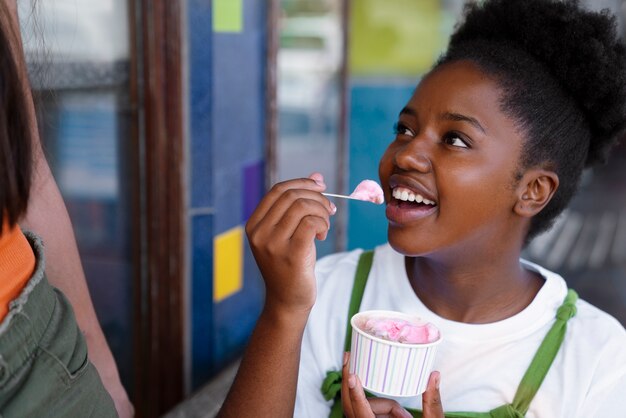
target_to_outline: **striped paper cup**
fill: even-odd
[[[356,374],[367,391],[380,396],[395,397],[412,397],[422,394],[426,389],[428,379],[432,369],[437,347],[442,339],[440,335],[438,340],[430,343],[420,344],[413,344],[390,341],[370,335],[362,330],[362,326],[369,318],[395,318],[414,323],[422,322],[419,317],[391,311],[364,311],[353,316],[351,320],[352,329],[351,350],[349,369],[352,374]]]

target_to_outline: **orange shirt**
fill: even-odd
[[[0,236],[0,321],[2,321],[8,312],[8,306],[11,301],[17,297],[32,275],[35,267],[35,256],[29,243],[18,225],[11,230],[5,222],[2,226],[2,233]]]

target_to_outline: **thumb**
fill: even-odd
[[[439,389],[440,383],[440,374],[438,371],[434,371],[430,375],[426,390],[422,396],[423,418],[443,418],[444,416]]]

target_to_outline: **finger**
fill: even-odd
[[[342,370],[342,387],[341,391],[342,395],[341,397],[344,414],[349,418],[354,417],[354,414],[349,394],[349,390],[348,381],[350,376],[349,369],[349,363],[350,353],[345,351],[344,356],[344,360]]]
[[[375,418],[374,413],[366,396],[359,379],[357,375],[349,375],[348,381],[349,395],[354,416],[360,418]]]
[[[297,226],[301,219],[306,215],[317,216],[326,219],[330,223],[330,215],[332,211],[330,204],[331,203],[318,193],[310,192],[314,194],[311,197],[309,193],[305,193],[306,197],[297,198],[291,202],[279,203],[268,213],[267,222],[273,224],[275,229],[280,229],[285,228],[289,225]],[[291,232],[288,236],[293,235],[295,228],[291,228]],[[300,191],[293,193],[300,195]],[[284,204],[289,204],[285,209]],[[281,214],[279,213],[285,211]]]
[[[379,398],[372,398],[368,399],[372,412],[377,416],[385,416],[397,418],[413,418],[413,416],[397,402],[389,399]]]
[[[298,229],[303,227],[315,230],[316,234],[326,232],[330,227],[330,216],[326,207],[316,201],[308,199],[298,199],[283,213],[281,218],[277,220],[275,224],[270,225],[268,220],[263,230],[258,231],[262,234],[269,234],[267,238],[274,240],[292,240]],[[316,220],[311,219],[304,221],[308,217],[318,218],[323,221],[321,224]]]
[[[308,178],[313,180],[320,185],[325,184],[324,178],[322,174],[318,172],[315,172],[308,176]]]
[[[330,228],[329,209],[324,204],[331,203],[320,199],[321,195],[314,192],[294,191],[289,193],[299,196],[306,196],[292,201],[286,197],[281,198],[278,204],[271,208],[265,219],[259,222],[254,229],[249,225],[246,226],[246,232],[250,242],[253,247],[280,247],[288,241],[293,235],[305,216],[311,215],[319,217],[325,220],[326,227],[322,229],[321,235],[325,235],[325,232]],[[310,199],[305,197],[313,197]]]
[[[286,212],[295,206],[296,208],[302,209],[302,214],[298,216],[298,220],[303,217],[303,214],[307,214],[308,204],[316,202],[323,207],[326,214],[334,214],[336,210],[335,205],[330,202],[326,197],[315,191],[300,189],[289,189],[276,199],[272,205],[265,214],[263,218],[254,227],[249,220],[248,230],[249,234],[253,234],[263,225],[270,228],[274,228],[284,217]],[[294,227],[289,235],[293,234]],[[314,211],[310,214],[316,214]]]
[[[324,191],[326,187],[323,183],[321,185],[312,179],[295,179],[275,184],[264,197],[248,220],[247,225],[247,229],[253,230],[262,218],[263,219],[267,213],[274,204],[287,190],[298,189],[310,190],[318,192]]]
[[[320,217],[308,215],[303,218],[302,219],[288,242],[290,251],[291,251],[299,258],[305,257],[309,255],[313,256],[315,253],[310,251],[311,247],[314,247],[314,239],[319,236],[325,238],[328,231],[328,221]],[[314,262],[314,259],[309,259],[308,262]]]
[[[385,416],[400,418],[413,418],[411,414],[395,401],[389,399],[377,398],[366,398],[358,377],[349,373],[349,353],[344,353],[344,362],[342,372],[342,394],[350,394],[351,396],[342,395],[342,401],[344,413],[347,417],[362,417]],[[356,396],[357,400],[357,408],[354,408],[355,398],[351,395],[355,391],[359,392]],[[360,404],[363,408],[358,408]]]
[[[277,200],[281,198],[284,194],[291,190],[307,190],[319,192],[325,190],[325,185],[321,184],[321,185],[311,179],[295,179],[275,184],[263,198],[248,220],[246,227],[250,230],[254,229],[259,222],[264,219],[268,212],[275,204]]]
[[[430,375],[426,390],[422,396],[423,412],[423,418],[442,418],[444,417],[442,404],[439,390],[440,384],[440,374],[438,371],[434,371]]]

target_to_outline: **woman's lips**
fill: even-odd
[[[438,206],[422,205],[418,205],[408,202],[406,202],[391,198],[386,208],[386,216],[391,223],[398,224],[404,224],[424,218],[432,214],[437,211]]]
[[[432,201],[437,203],[438,200],[434,194],[430,190],[431,188],[427,187],[423,182],[406,175],[394,174],[390,176],[388,185],[393,195],[393,189],[400,188],[406,189],[415,194],[419,194],[424,198]]]

